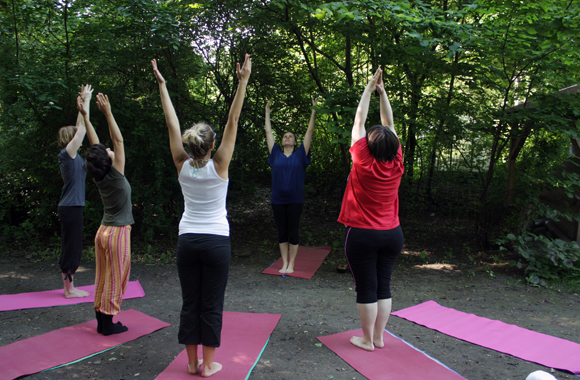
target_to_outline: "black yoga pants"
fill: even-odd
[[[345,242],[345,255],[355,281],[355,289],[357,293],[357,303],[363,304],[374,303],[378,300],[391,298],[390,282],[395,262],[401,252],[404,242],[404,238],[400,226],[390,230],[373,230],[347,227]]]
[[[177,254],[177,267],[182,290],[183,305],[181,310],[178,337],[179,343],[189,345],[201,345],[209,347],[219,347],[221,340],[222,321],[224,298],[228,277],[231,254],[230,237],[207,234],[183,234],[178,237]]]
[[[82,253],[83,229],[83,206],[59,206],[57,210],[61,225],[62,250],[59,263],[62,273],[73,275],[79,267]]]
[[[288,242],[293,245],[299,245],[299,239],[298,235],[299,225],[299,221],[303,208],[303,203],[297,204],[272,204],[272,206],[274,217],[278,230],[278,243],[284,243]]]

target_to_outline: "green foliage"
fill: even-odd
[[[312,145],[312,163],[307,172],[307,185],[326,194],[343,188],[350,168],[350,130],[360,95],[372,71],[381,66],[384,70],[384,82],[393,107],[397,132],[404,149],[406,173],[401,190],[401,209],[476,210],[474,198],[503,212],[508,174],[506,163],[510,140],[529,133],[519,155],[516,182],[518,212],[509,215],[501,226],[503,236],[514,226],[522,227],[530,214],[520,212],[533,200],[534,191],[566,157],[569,140],[578,137],[579,96],[552,94],[556,90],[578,83],[580,54],[577,33],[580,28],[580,10],[577,3],[546,0],[525,3],[500,0],[479,0],[471,3],[449,2],[355,0],[322,3],[306,0],[180,2],[165,0],[52,1],[14,0],[0,2],[0,213],[0,241],[5,244],[40,244],[59,235],[56,207],[62,187],[57,160],[56,133],[61,126],[74,124],[77,112],[74,101],[79,83],[91,83],[97,91],[109,94],[114,115],[124,135],[127,159],[126,174],[132,186],[135,221],[133,239],[146,246],[175,241],[184,204],[168,146],[165,122],[149,61],[155,57],[165,78],[183,129],[202,120],[223,131],[237,84],[234,68],[247,51],[253,55],[253,71],[239,126],[234,157],[231,164],[228,202],[241,202],[269,183],[268,155],[263,128],[265,103],[272,100],[272,124],[276,136],[293,129],[301,139],[308,123],[312,98],[318,98],[317,122]],[[84,216],[86,235],[95,234],[103,212],[97,190],[88,178]],[[109,145],[106,121],[92,103],[91,119],[104,143]],[[569,195],[577,194],[578,176],[565,173],[556,185]],[[379,102],[372,98],[367,125],[380,122]],[[445,193],[458,192],[452,208],[438,201]],[[517,102],[531,105],[512,109]]]
[[[535,235],[527,231],[520,235],[508,234],[506,239],[501,240],[502,249],[506,249],[506,243],[510,242],[514,249],[522,257],[514,264],[521,268],[525,266],[526,278],[531,285],[546,285],[546,281],[559,279],[576,280],[580,279],[580,248],[576,242],[567,243],[559,239],[550,239],[542,235]]]

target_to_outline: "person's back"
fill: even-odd
[[[99,190],[104,209],[103,218],[100,224],[110,226],[122,226],[135,224],[132,213],[131,191],[131,187],[126,177],[120,173],[112,166],[110,170],[107,174],[101,181],[94,180]]]
[[[229,236],[229,224],[227,220],[226,199],[229,180],[221,178],[216,171],[213,160],[209,160],[207,164],[199,169],[191,165],[191,161],[184,163],[178,179],[181,186],[182,192],[184,199],[184,211],[179,226],[179,234],[190,233],[205,233],[225,236]]]
[[[373,157],[368,147],[367,138],[363,137],[356,142],[350,149],[353,161],[353,167],[350,173],[342,203],[340,215],[338,221],[351,227],[373,229],[389,229],[397,227],[399,223],[398,210],[399,212],[398,190],[404,170],[402,152],[399,146],[395,159],[390,161],[379,161]]]

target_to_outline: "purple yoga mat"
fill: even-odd
[[[243,380],[247,378],[267,345],[269,337],[276,326],[281,316],[277,314],[267,314],[232,312],[224,312],[221,346],[216,349],[214,360],[223,365],[223,369],[210,378],[214,380]],[[187,365],[188,361],[187,354],[184,349],[169,366],[158,376],[155,380],[191,380],[193,376],[188,373]],[[202,357],[201,347],[198,347],[198,358]]]
[[[297,256],[295,260],[294,272],[290,274],[284,274],[285,276],[298,277],[300,278],[311,279],[312,277],[320,267],[325,259],[331,251],[331,247],[311,247],[299,246]],[[264,274],[278,275],[283,276],[279,271],[282,267],[282,259],[280,258],[273,264],[262,272]]]
[[[89,297],[73,298],[68,299],[64,297],[62,288],[60,289],[47,291],[27,293],[4,295],[0,295],[0,311],[19,310],[23,309],[49,307],[94,302],[94,285],[77,287],[79,289],[84,290],[90,293]],[[139,282],[140,281],[133,281],[128,283],[127,289],[123,297],[125,299],[144,297],[145,293]]]
[[[134,310],[126,310],[114,317],[113,322],[120,321],[130,329],[126,332],[108,336],[104,336],[96,332],[97,322],[95,320],[57,330],[0,347],[0,379],[9,380],[66,364],[85,358],[138,338],[170,325],[164,322]]]
[[[421,304],[394,312],[391,314],[399,317],[462,340],[552,368],[569,371],[580,376],[580,344],[529,330],[520,327],[462,312],[442,306],[433,301],[428,301]]]
[[[359,329],[316,338],[369,380],[420,380],[433,379],[458,380],[465,379],[436,360],[432,358],[405,341],[386,331],[384,337],[385,347],[369,352],[355,346],[350,343],[351,336],[363,336],[362,330]]]

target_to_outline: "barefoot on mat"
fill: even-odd
[[[220,371],[223,367],[220,363],[214,362],[207,367],[204,366],[202,371],[201,374],[202,377],[209,377]]]
[[[362,337],[353,336],[350,340],[351,344],[352,344],[357,347],[361,348],[368,351],[374,351],[374,347],[373,343],[366,343],[364,342],[364,338]]]
[[[188,364],[188,370],[189,374],[193,374],[191,375],[198,373],[199,369],[199,368],[203,363],[203,359],[197,359],[197,363],[192,364]]]
[[[65,298],[69,299],[72,298],[79,298],[86,297],[90,295],[90,293],[76,288],[68,289],[64,288],[64,294]]]

